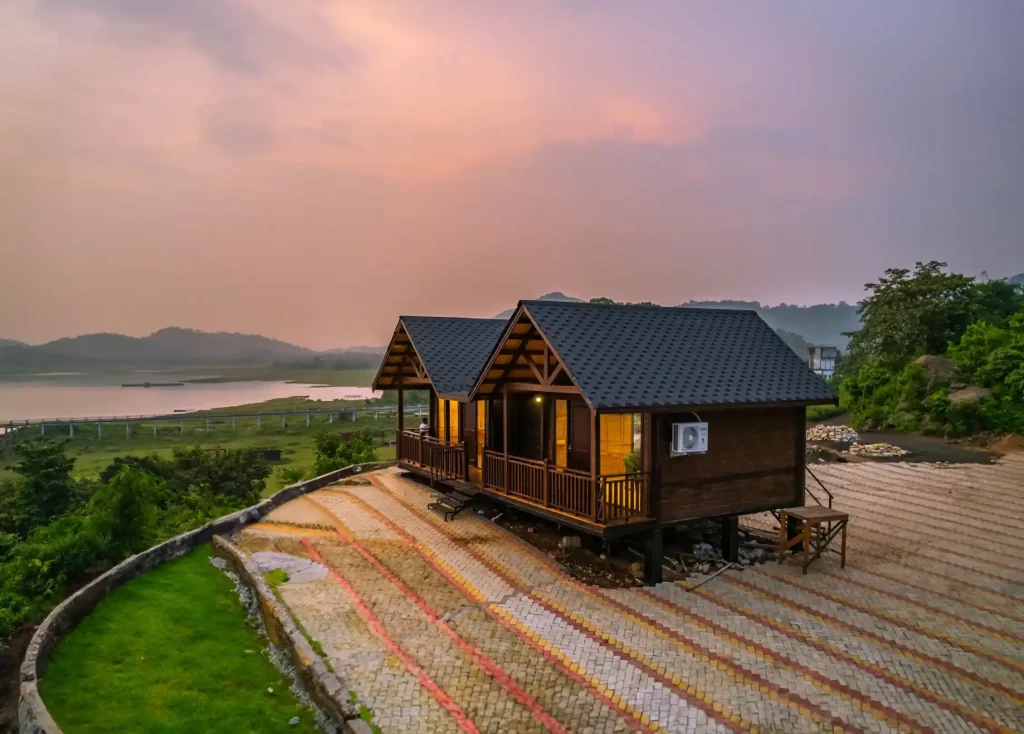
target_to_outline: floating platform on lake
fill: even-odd
[[[144,382],[142,383],[130,383],[122,384],[121,387],[141,387],[145,388],[158,387],[177,387],[184,386],[185,383],[181,382]]]

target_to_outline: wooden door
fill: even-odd
[[[573,403],[570,407],[568,458],[568,468],[584,471],[590,471],[591,439],[591,412],[588,406],[582,404]]]
[[[473,402],[464,403],[464,418],[462,426],[463,439],[466,445],[467,459],[470,465],[475,466],[479,466],[477,461],[478,455],[477,404]]]

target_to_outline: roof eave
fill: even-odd
[[[830,404],[838,405],[839,401],[837,397],[796,400],[752,402],[740,402],[675,405],[599,405],[595,408],[600,412],[658,412],[662,413],[683,412],[702,410],[735,409],[783,408],[804,407]]]

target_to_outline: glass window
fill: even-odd
[[[601,414],[600,450],[601,458],[600,470],[602,475],[608,475],[642,471],[641,444],[641,414]]]
[[[453,444],[460,442],[459,423],[459,403],[456,401],[447,401],[449,410],[448,418],[449,432],[449,442]]]
[[[477,421],[477,466],[482,468],[484,464],[484,448],[486,445],[486,426],[487,422],[486,409],[486,401],[477,401],[476,409]]]
[[[555,460],[556,466],[563,467],[567,467],[568,423],[568,402],[565,400],[555,400]]]

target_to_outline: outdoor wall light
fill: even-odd
[[[537,403],[542,403],[543,401],[543,396],[541,395],[536,395],[533,400]]]

